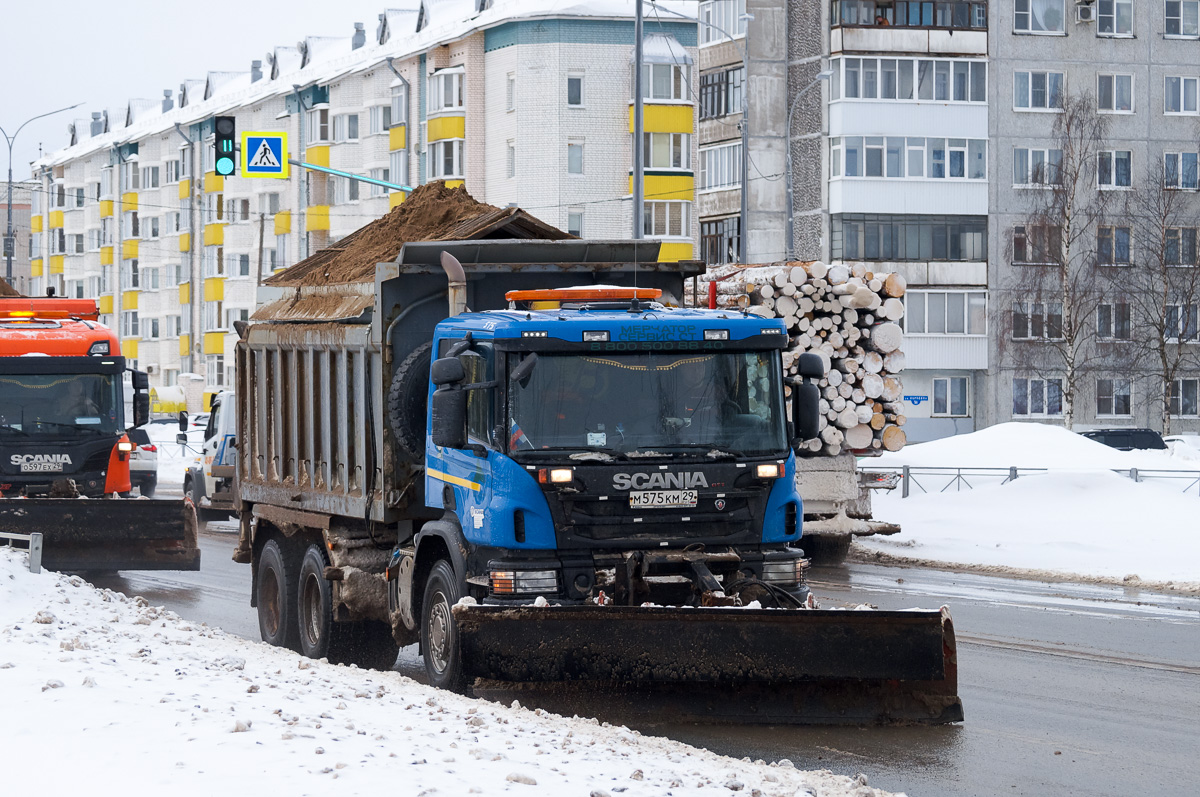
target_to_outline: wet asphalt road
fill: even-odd
[[[847,775],[866,773],[871,785],[913,795],[1180,795],[1200,793],[1200,733],[1200,600],[1090,585],[1055,585],[966,574],[854,564],[843,568],[814,568],[814,590],[826,606],[869,603],[885,609],[950,605],[958,638],[960,689],[967,719],[961,726],[893,728],[724,727],[665,724],[641,727],[644,732],[668,736],[732,756],[792,761],[802,769],[828,769]],[[103,587],[139,594],[188,618],[257,640],[257,618],[248,601],[250,567],[229,561],[236,541],[233,524],[212,524],[201,537],[203,571],[196,573],[125,573],[96,581]],[[415,648],[403,650],[396,669],[419,678],[421,671]]]

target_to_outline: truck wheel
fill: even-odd
[[[432,686],[460,693],[465,691],[465,676],[463,671],[457,627],[453,621],[452,608],[460,599],[460,588],[452,567],[447,560],[439,560],[433,567],[426,581],[422,606],[421,629],[421,647],[426,673]]]
[[[297,598],[297,612],[299,632],[299,650],[301,654],[314,659],[326,658],[333,663],[358,663],[354,655],[358,647],[359,623],[335,622],[333,615],[332,585],[324,576],[324,569],[328,564],[321,546],[313,543],[306,550],[300,565]]]
[[[410,353],[395,370],[388,392],[388,416],[391,429],[400,456],[411,463],[423,460],[425,449],[425,420],[428,398],[428,382],[430,370],[432,342],[423,344]]]
[[[256,563],[257,608],[261,639],[269,644],[298,651],[298,627],[294,617],[298,579],[294,560],[286,554],[278,539],[271,539],[264,546]]]
[[[139,491],[141,496],[149,498],[153,496],[156,488],[156,480],[147,479],[140,484]]]

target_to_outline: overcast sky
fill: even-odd
[[[351,36],[354,22],[364,22],[368,37],[375,35],[378,14],[386,8],[416,7],[418,0],[295,0],[266,3],[256,0],[115,0],[106,3],[95,0],[43,0],[26,4],[4,0],[0,21],[0,125],[10,136],[30,117],[80,102],[80,108],[29,123],[16,138],[12,159],[14,180],[30,177],[29,163],[39,155],[39,144],[47,153],[66,146],[68,122],[90,118],[90,112],[124,107],[130,98],[161,98],[164,88],[175,91],[185,78],[203,79],[208,71],[248,71],[252,60],[261,59],[277,45],[294,45],[308,35]],[[0,148],[0,161],[7,162],[7,147]]]

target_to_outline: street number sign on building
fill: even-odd
[[[289,178],[287,136],[287,132],[243,132],[241,149],[242,155],[241,176],[256,178]]]

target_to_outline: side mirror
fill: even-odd
[[[188,428],[188,414],[185,410],[178,413],[178,423],[180,432],[186,432]]]
[[[527,383],[523,380],[527,380],[538,360],[538,355],[535,353],[530,353],[508,374],[511,382],[520,383],[523,388]]]
[[[456,357],[444,357],[433,361],[431,368],[431,380],[434,385],[441,386],[454,384],[463,381],[466,376],[465,370],[460,360]]]
[[[820,392],[815,383],[805,382],[794,386],[793,391],[793,419],[797,434],[796,444],[818,437],[820,417],[819,410]]]
[[[186,434],[181,432],[182,433],[177,434],[176,439],[177,444],[184,445],[188,444],[188,438]]]
[[[150,399],[148,394],[144,392],[136,392],[133,397],[133,427],[139,427],[143,426],[149,422],[150,408]]]
[[[431,426],[430,433],[433,444],[440,447],[462,449],[466,447],[466,428],[468,391],[442,386],[433,393],[431,399]],[[435,367],[442,360],[434,362]]]
[[[798,359],[798,371],[801,378],[820,379],[825,376],[824,363],[819,355],[811,353],[803,353]]]
[[[141,371],[133,370],[131,373],[131,378],[132,386],[135,391],[144,391],[149,389],[149,382],[147,373]]]

